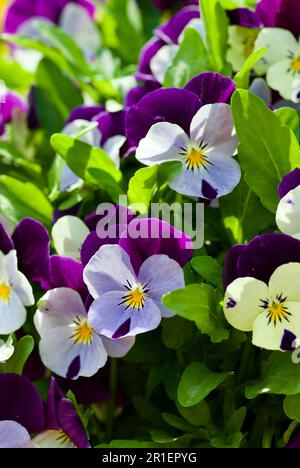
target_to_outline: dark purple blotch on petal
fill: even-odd
[[[194,93],[201,99],[203,105],[217,103],[225,103],[229,104],[233,93],[235,89],[235,84],[230,78],[224,77],[217,73],[209,72],[205,72],[196,76],[186,85],[184,89]]]
[[[125,336],[129,333],[130,329],[131,322],[131,318],[129,318],[119,327],[113,335],[112,337],[113,339],[117,339],[121,338]]]
[[[295,334],[290,331],[286,329],[285,328],[284,332],[280,346],[280,348],[284,351],[294,351],[296,348],[295,344],[297,338]]]
[[[71,362],[67,372],[66,377],[68,379],[73,379],[79,374],[81,366],[80,357],[80,355],[76,356],[72,362]]]
[[[205,179],[203,179],[202,184],[202,195],[207,199],[212,200],[216,198],[217,198],[218,193],[217,189],[216,189],[209,184]]]
[[[235,307],[237,303],[234,299],[230,298],[229,298],[226,304],[226,308],[231,309],[229,308],[233,308]]]
[[[0,420],[11,420],[17,422],[26,428],[29,433],[38,433],[42,431],[44,426],[44,421],[43,404],[40,396],[35,387],[28,379],[23,376],[15,374],[0,374]]]
[[[281,198],[282,198],[290,191],[294,189],[300,185],[300,170],[299,168],[295,168],[295,169],[283,177],[283,178],[278,187],[278,193],[280,197]]]
[[[193,93],[184,89],[170,88],[168,89],[159,89],[148,94],[144,97],[134,106],[128,110],[126,120],[126,133],[128,138],[132,145],[137,147],[141,139],[145,137],[152,126],[159,122],[167,122],[179,125],[188,135],[190,131],[190,125],[193,118],[202,105],[201,100]]]

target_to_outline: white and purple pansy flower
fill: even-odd
[[[172,88],[158,90],[149,94],[128,112],[127,127],[128,135],[137,142],[136,157],[139,161],[148,166],[155,165],[170,161],[178,161],[182,163],[182,172],[169,183],[170,187],[181,194],[209,199],[218,198],[231,192],[240,181],[241,173],[239,165],[233,158],[237,148],[237,141],[230,106],[225,103],[215,103],[202,106],[199,98],[191,91]],[[142,121],[136,121],[137,116]]]
[[[87,312],[81,297],[78,292],[68,288],[58,288],[49,291],[42,297],[38,304],[38,309],[34,318],[35,326],[41,338],[39,346],[41,359],[45,366],[60,376],[69,379],[76,379],[80,377],[91,377],[106,363],[108,355],[114,357],[120,357],[125,356],[134,343],[134,339],[128,338],[121,340],[110,340],[101,336],[95,331],[90,316],[92,312]]]
[[[7,255],[3,254],[0,250],[0,334],[7,335],[20,329],[26,321],[26,307],[34,305],[34,298],[32,288],[25,275],[18,270],[18,264],[17,255],[15,250],[11,250]]]
[[[300,169],[297,168],[285,176],[279,186],[278,191],[281,198],[280,202],[279,202],[276,214],[276,220],[278,228],[285,234],[287,234],[299,240],[300,240]]]
[[[253,331],[253,336],[252,340],[253,344],[259,347],[271,350],[291,351],[297,348],[297,341],[300,337],[300,295],[298,282],[294,280],[300,276],[300,263],[289,263],[280,266],[275,270],[271,276],[268,284],[253,277],[247,277],[239,278],[232,282],[227,288],[224,300],[224,311],[226,318],[231,325],[240,331]]]
[[[161,304],[161,297],[168,292],[184,287],[184,278],[183,271],[179,264],[165,255],[154,255],[145,260],[136,275],[128,254],[118,245],[105,245],[93,256],[84,270],[84,279],[92,296],[95,300],[90,307],[89,315],[92,327],[99,333],[109,338],[116,339],[123,337],[131,337],[158,328],[162,318],[172,316]]]

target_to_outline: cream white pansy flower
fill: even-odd
[[[267,49],[266,53],[259,63],[257,70],[262,74],[266,73],[268,85],[273,89],[279,92],[284,99],[295,100],[295,96],[299,90],[300,68],[300,44],[290,31],[279,28],[265,28],[260,33],[255,44],[256,48],[262,47]]]
[[[16,250],[12,250],[6,255],[0,252],[0,334],[7,335],[16,331],[22,327],[26,320],[26,307],[34,304],[34,299],[31,286],[24,274],[19,271],[18,270]]]
[[[287,193],[280,201],[277,209],[276,216],[276,222],[278,227],[280,231],[293,237],[300,240],[300,185]]]
[[[255,42],[258,36],[259,30],[254,28],[249,28],[241,26],[229,26],[229,48],[227,54],[227,59],[232,65],[234,70],[237,72],[241,69],[245,61],[253,51],[255,47]]]
[[[55,223],[52,229],[52,237],[56,251],[60,256],[67,257],[71,258],[75,260],[80,261],[80,253],[82,245],[86,238],[90,232],[88,228],[84,222],[80,219],[74,216],[67,215],[61,218]]]
[[[272,275],[268,285],[261,281],[251,277],[239,278],[229,285],[226,291],[224,302],[224,311],[226,318],[231,325],[235,328],[242,331],[253,331],[252,343],[256,346],[270,350],[292,351],[296,346],[297,341],[300,337],[300,290],[299,286],[300,270],[300,263],[288,263],[277,268]]]

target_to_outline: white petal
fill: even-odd
[[[88,58],[94,58],[101,44],[101,39],[100,34],[96,25],[90,17],[85,9],[79,5],[70,2],[65,7],[60,18],[60,25],[76,42],[85,53]]]
[[[300,291],[299,284],[297,280],[300,276],[300,263],[289,263],[280,266],[275,270],[270,279],[269,284],[269,293],[271,298],[275,300],[276,296],[280,295],[284,298],[287,298],[286,301],[291,302],[300,302]]]
[[[272,100],[272,96],[271,91],[266,82],[265,79],[261,78],[255,78],[252,83],[249,89],[249,91],[261,98],[266,104],[270,104]]]
[[[171,181],[169,183],[170,188],[179,193],[185,195],[195,197],[203,197],[202,188],[202,184],[205,174],[203,170],[195,170],[195,171],[184,168],[181,173],[177,176]]]
[[[80,219],[74,216],[64,216],[57,221],[54,225],[52,229],[52,236],[55,248],[57,253],[62,256],[71,258],[76,260],[80,260],[80,253],[82,245],[84,241],[90,232],[88,228],[84,222]]]
[[[24,324],[26,320],[26,310],[19,297],[13,290],[10,294],[10,297],[8,301],[4,301],[0,299],[0,335],[7,335],[12,333],[20,329]]]
[[[2,449],[15,448],[13,449],[28,448],[35,448],[31,442],[30,437],[26,429],[21,425],[14,421],[10,421],[4,420],[0,422],[0,448]]]
[[[203,142],[208,146],[205,152],[207,155],[211,154],[217,154],[221,156],[232,156],[235,152],[237,148],[237,139],[235,135],[235,130],[231,110],[229,105],[225,103],[216,103],[203,106],[194,117],[191,124],[191,138],[198,143]]]
[[[113,340],[108,338],[104,336],[102,336],[102,341],[107,352],[108,356],[113,357],[120,358],[125,356],[135,344],[135,337],[127,337]]]
[[[13,291],[17,294],[23,305],[27,306],[31,306],[35,302],[31,285],[27,279],[24,274],[18,271],[17,262],[17,255],[15,250],[11,250],[4,258],[4,269],[6,272],[8,282],[12,285]],[[0,258],[0,264],[1,262],[1,256]]]
[[[80,377],[90,377],[96,373],[99,369],[105,365],[107,359],[107,355],[101,339],[97,334],[93,334],[93,341],[91,345],[75,343],[72,337],[74,333],[74,327],[68,326],[64,326],[53,329],[43,336],[39,346],[41,359],[45,366],[56,374],[66,378],[70,367],[74,360],[80,357],[78,374],[74,376],[74,380]]]
[[[291,63],[291,59],[286,59],[282,61],[275,64],[270,67],[267,73],[267,80],[268,84],[272,89],[277,90],[284,99],[292,100],[294,92],[293,84],[295,79],[295,74],[290,70]]]
[[[60,191],[62,192],[67,191],[71,191],[82,186],[84,182],[66,165],[68,164],[63,164],[62,170],[60,178]]]
[[[255,346],[270,350],[282,350],[281,345],[285,331],[289,331],[295,335],[295,343],[300,337],[300,303],[291,302],[285,304],[289,313],[288,320],[282,319],[281,322],[277,321],[275,326],[272,320],[269,324],[269,319],[266,311],[255,319],[253,326],[253,337],[252,341]]]
[[[188,22],[188,23],[179,37],[178,42],[181,43],[184,37],[184,32],[185,34],[186,29],[193,29],[197,31],[201,37],[204,43],[206,42],[206,34],[203,20],[200,18],[193,18],[192,20]]]
[[[65,126],[61,134],[75,138],[88,127],[91,125],[91,122],[83,119],[76,119]],[[99,130],[100,129],[96,128],[84,134],[80,139],[80,141],[84,142],[90,145],[95,147],[100,145],[101,135]]]
[[[9,360],[12,356],[14,352],[14,349],[12,337],[7,338],[7,342],[5,342],[2,340],[0,340],[0,363],[4,363]]]
[[[182,148],[186,148],[189,142],[189,139],[183,129],[177,125],[166,122],[160,122],[152,126],[145,138],[141,140],[136,151],[136,158],[145,165],[150,166],[169,161],[183,160],[182,154]]]
[[[259,63],[259,70],[262,74],[268,70],[270,66],[281,61],[286,59],[290,52],[295,52],[298,48],[298,44],[295,38],[292,33],[287,30],[279,28],[263,28],[259,34],[255,44],[255,48],[267,48],[267,51]]]
[[[232,65],[234,70],[238,72],[242,67],[245,61],[250,54],[254,48],[255,41],[257,37],[258,31],[257,29],[238,26],[233,25],[228,27],[229,37],[229,48],[227,54],[227,59]]]
[[[84,270],[84,280],[88,288],[90,293],[95,299],[105,292],[116,291],[124,291],[124,285],[128,281],[132,284],[136,284],[136,279],[130,260],[129,256],[119,245],[104,245],[99,250],[92,258]]]
[[[254,278],[248,277],[243,278],[239,278],[230,284],[227,289],[224,300],[224,313],[227,320],[234,328],[243,331],[251,331],[253,327],[253,323],[257,316],[262,313],[263,309],[261,307],[262,301],[268,299],[268,288],[265,283]]]
[[[86,309],[78,292],[68,288],[58,288],[49,291],[41,298],[38,304],[38,309],[34,317],[35,326],[40,336],[47,334],[49,330],[61,326],[67,325],[73,322],[76,317],[87,317]]]
[[[276,216],[276,220],[278,228],[285,234],[287,234],[295,238],[300,240],[300,185],[285,195],[280,201],[277,209]]]
[[[240,181],[241,177],[241,169],[239,165],[236,160],[230,157],[223,157],[219,155],[210,155],[207,160],[212,164],[207,166],[207,169],[203,176],[203,177],[217,192],[217,198],[231,193]]]
[[[119,169],[120,165],[120,151],[126,141],[126,137],[122,135],[116,135],[116,136],[109,138],[103,146],[103,149],[106,153],[112,160]]]
[[[150,257],[142,264],[138,277],[141,284],[146,285],[149,292],[149,296],[157,305],[161,311],[163,317],[169,317],[174,316],[162,305],[161,301],[162,297],[169,292],[179,289],[184,288],[185,284],[183,270],[177,262],[171,259],[166,255],[154,255]]]
[[[173,59],[179,50],[179,46],[174,44],[166,45],[162,47],[155,55],[152,59],[150,63],[150,68],[154,77],[159,83],[163,84],[166,72]]]

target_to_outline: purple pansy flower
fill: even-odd
[[[0,96],[0,136],[4,134],[6,125],[7,124],[20,115],[28,113],[28,106],[26,102],[18,95],[13,92],[9,91]]]
[[[85,9],[92,18],[95,11],[95,4],[90,0],[51,0],[50,2],[46,2],[43,0],[14,0],[7,11],[4,23],[4,31],[8,33],[16,33],[21,25],[33,17],[38,17],[48,19],[54,23],[58,23],[63,9],[70,3],[74,3],[79,5]]]
[[[39,282],[43,286],[44,281],[48,278],[49,272],[50,238],[46,228],[39,222],[31,218],[25,218],[17,225],[11,237],[0,222],[0,250],[5,254],[9,253],[12,249],[16,250],[18,259],[18,266],[21,272],[31,281]]]
[[[158,327],[162,318],[173,316],[161,305],[161,299],[163,295],[171,291],[184,287],[184,278],[183,271],[179,264],[165,255],[154,255],[148,258],[142,265],[137,275],[131,264],[129,255],[118,245],[105,245],[94,255],[84,270],[84,279],[92,296],[95,300],[91,306],[89,314],[92,327],[99,333],[112,339],[117,339],[123,337],[133,337],[137,335],[154,329]]]
[[[38,447],[43,448],[91,448],[85,430],[72,401],[66,398],[56,383],[55,378],[51,379],[49,392],[45,407],[45,430],[38,435],[33,439],[33,443]]]
[[[253,11],[247,8],[239,8],[234,10],[230,10],[228,13],[230,20],[232,24],[237,25],[244,27],[251,28],[259,28],[262,26],[262,22],[259,14],[255,11]]]
[[[127,121],[127,133],[133,144],[137,144],[136,157],[139,161],[148,166],[155,165],[170,161],[178,161],[182,163],[182,172],[169,183],[170,187],[181,194],[209,199],[218,198],[231,192],[239,182],[241,173],[238,163],[232,158],[237,148],[237,141],[230,106],[224,103],[216,103],[203,106],[197,95],[189,91],[173,88],[154,91],[145,97],[135,106],[129,110]]]
[[[90,310],[87,314],[85,306],[78,292],[72,289],[62,287],[47,292],[38,303],[38,309],[34,318],[35,326],[41,338],[39,346],[41,359],[45,366],[61,377],[72,379],[76,379],[81,376],[90,377],[94,375],[105,365],[108,355],[114,357],[123,357],[134,344],[134,339],[128,338],[121,340],[111,340],[101,336],[94,330],[90,316]]]

